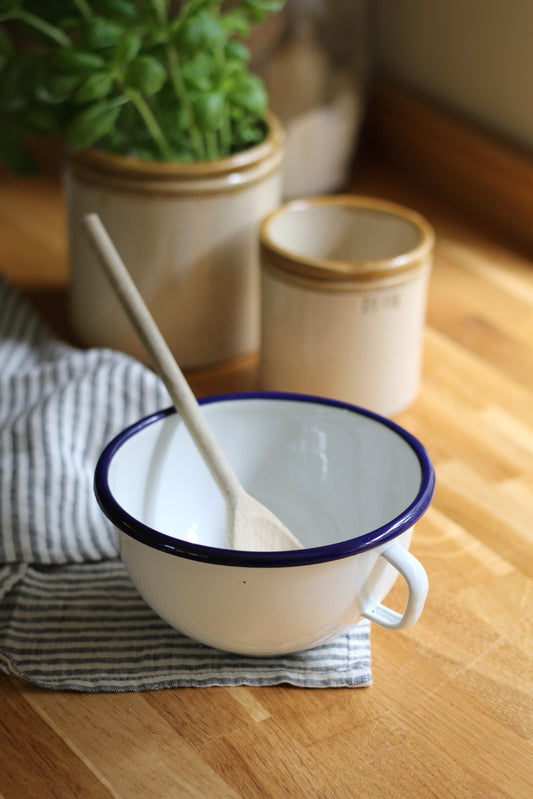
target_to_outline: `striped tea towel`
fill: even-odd
[[[44,687],[85,691],[125,691],[181,686],[264,685],[287,683],[304,687],[363,686],[371,683],[369,625],[365,619],[334,641],[297,654],[268,658],[250,658],[219,651],[192,641],[163,622],[137,594],[120,560],[112,527],[98,507],[92,491],[93,473],[100,451],[115,434],[140,417],[170,404],[166,390],[154,372],[126,355],[106,349],[78,350],[56,339],[19,294],[0,275],[0,669]]]

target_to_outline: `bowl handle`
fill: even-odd
[[[380,555],[396,569],[406,581],[409,593],[406,605],[403,613],[399,613],[379,603],[365,609],[361,615],[387,629],[399,630],[410,626],[416,622],[422,611],[428,590],[428,580],[426,572],[418,560],[407,550],[398,543],[392,543]]]

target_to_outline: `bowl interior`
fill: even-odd
[[[278,515],[307,548],[341,542],[366,534],[391,522],[411,505],[419,493],[423,477],[421,464],[416,452],[406,439],[383,420],[333,404],[266,398],[229,398],[203,405],[207,419],[246,490]],[[174,538],[226,549],[225,505],[211,476],[195,448],[183,423],[177,414],[161,417],[125,438],[109,463],[108,486],[114,498],[129,515],[154,529]]]

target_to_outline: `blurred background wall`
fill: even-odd
[[[533,0],[373,0],[371,7],[375,68],[378,72],[422,93],[445,107],[533,151]]]

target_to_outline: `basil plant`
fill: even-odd
[[[250,51],[245,43],[253,25],[282,10],[285,0],[25,0],[0,0],[0,157],[15,171],[30,171],[33,165],[26,146],[29,135],[62,136],[73,150],[94,146],[112,153],[150,160],[191,162],[218,159],[260,143],[266,132],[267,95],[262,81],[249,69]]]

